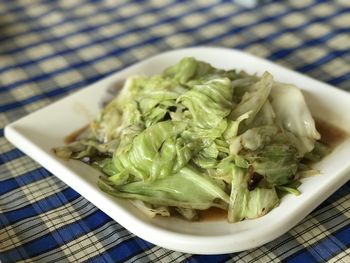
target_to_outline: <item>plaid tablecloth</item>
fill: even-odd
[[[258,248],[234,254],[207,256],[184,254],[157,247],[133,235],[43,168],[12,146],[2,135],[5,125],[56,100],[90,84],[126,66],[160,52],[177,48],[199,45],[212,45],[239,49],[273,61],[345,90],[350,89],[350,0],[321,1],[305,0],[274,1],[249,10],[235,5],[233,1],[188,1],[156,0],[152,1],[44,0],[1,0],[0,5],[0,233],[0,258],[2,262],[151,262],[326,262],[350,262],[350,181],[343,186],[311,214],[289,232],[276,240]]]

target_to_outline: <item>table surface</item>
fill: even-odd
[[[69,187],[14,147],[4,138],[3,129],[10,122],[41,108],[126,66],[163,51],[184,47],[202,45],[220,46],[239,49],[270,60],[345,90],[350,89],[350,0],[321,1],[305,0],[274,1],[249,10],[235,5],[233,1],[171,1],[135,1],[63,0],[59,1],[37,0],[27,1],[23,0],[11,1],[2,0],[0,4],[0,258],[2,262],[147,262],[312,262],[350,262],[350,181],[343,186],[294,228],[276,240],[258,248],[234,254],[203,256],[180,253],[155,246],[133,235]]]

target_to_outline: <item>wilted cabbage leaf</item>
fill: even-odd
[[[233,70],[222,70],[192,58],[184,58],[178,63],[164,70],[161,74],[153,76],[133,76],[128,79],[119,94],[106,106],[83,134],[70,144],[53,149],[60,158],[81,160],[99,169],[102,173],[98,186],[107,193],[115,197],[132,199],[135,206],[150,216],[169,216],[176,213],[189,220],[198,219],[200,210],[217,207],[228,211],[228,222],[234,222],[261,217],[279,204],[282,192],[298,194],[299,178],[307,176],[316,172],[308,167],[302,160],[319,161],[329,150],[319,142],[320,136],[300,90],[292,85],[275,82],[272,75],[266,72],[260,77]]]

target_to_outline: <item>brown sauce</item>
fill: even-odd
[[[219,208],[213,207],[210,208],[206,210],[203,210],[199,211],[199,221],[212,221],[223,220],[227,219],[228,213],[227,211]]]
[[[73,132],[64,138],[64,142],[67,144],[71,143],[75,141],[76,141],[77,137],[82,133],[88,128],[88,125],[86,125]]]
[[[340,128],[321,120],[317,119],[315,119],[316,125],[316,127],[318,131],[321,135],[321,142],[325,144],[331,148],[334,148],[347,138],[349,135],[348,133]]]

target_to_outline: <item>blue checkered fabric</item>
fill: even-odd
[[[350,182],[348,182],[288,233],[263,246],[239,253],[210,256],[191,255],[168,250],[149,243],[133,235],[69,187],[14,147],[4,138],[3,129],[10,122],[41,108],[122,68],[163,51],[184,47],[200,45],[220,46],[239,49],[273,61],[345,90],[350,90],[350,0],[296,0],[274,1],[249,9],[236,5],[234,1],[221,1],[217,0],[195,1],[153,0],[147,1],[103,0],[1,0],[0,5],[0,260],[4,262],[199,262],[350,262]]]

